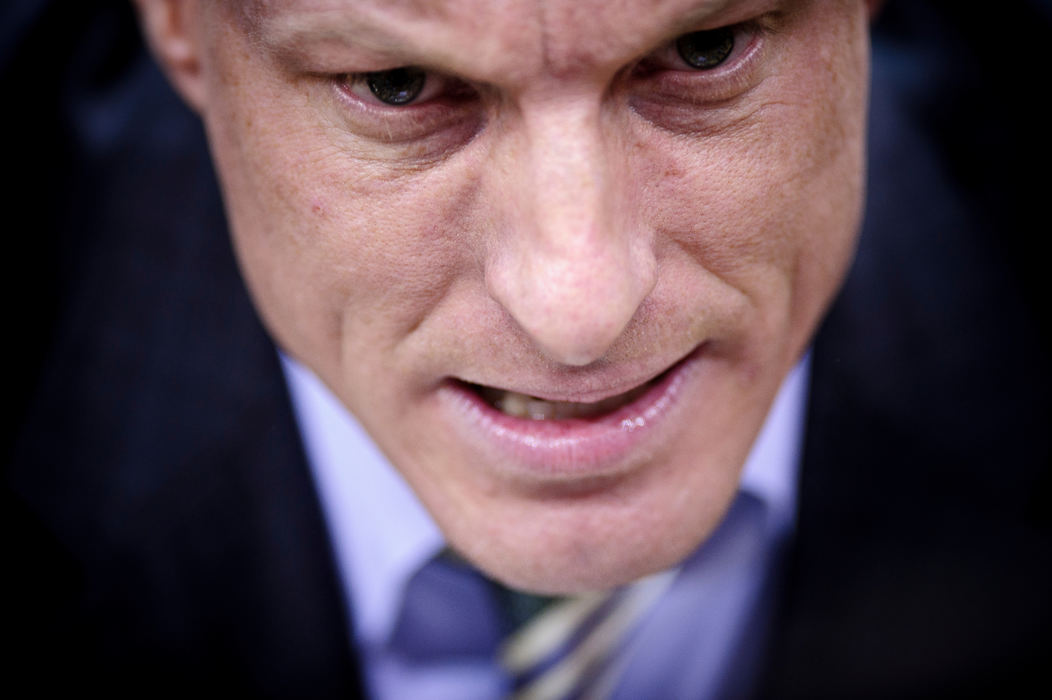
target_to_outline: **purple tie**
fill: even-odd
[[[426,664],[461,662],[470,659],[495,659],[504,631],[492,584],[470,566],[446,554],[440,554],[417,572],[408,582],[401,612],[392,637],[392,646],[410,662]]]

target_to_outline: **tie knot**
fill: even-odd
[[[508,589],[489,580],[457,556],[443,552],[419,570],[407,583],[402,608],[391,637],[391,649],[408,662],[425,665],[460,664],[470,661],[500,663],[510,678],[514,699],[543,700],[572,697],[606,678],[612,661],[642,613],[665,586],[665,574],[623,588],[562,598],[533,595]]]
[[[602,685],[615,677],[617,656],[641,616],[668,585],[673,574],[669,572],[650,577],[631,585],[604,592],[587,593],[554,601],[506,640],[501,653],[501,662],[511,675],[515,700],[546,700],[576,697],[587,692],[602,695]]]
[[[503,611],[506,624],[506,635],[511,636],[526,625],[550,606],[564,599],[563,597],[541,595],[528,593],[509,588],[499,583],[493,583],[501,610]]]

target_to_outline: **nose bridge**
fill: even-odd
[[[600,359],[621,334],[654,284],[654,263],[651,250],[633,229],[635,216],[623,216],[626,174],[617,154],[604,137],[599,104],[585,101],[570,103],[554,101],[522,114],[523,139],[510,165],[510,200],[515,202],[499,252],[487,273],[489,289],[544,354],[562,364],[585,365]]]
[[[608,172],[598,116],[583,106],[562,113],[538,115],[527,124],[531,194],[529,205],[533,220],[527,223],[521,235],[533,237],[539,253],[556,259],[567,258],[569,262],[582,254],[598,252],[603,246],[602,237],[614,234],[604,221],[611,213],[605,199],[609,196],[614,173]]]

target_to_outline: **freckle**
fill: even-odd
[[[665,179],[682,179],[684,176],[684,169],[673,164],[671,165],[667,165],[664,171],[663,175]]]

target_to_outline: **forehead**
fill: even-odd
[[[391,55],[392,59],[423,57],[429,65],[441,64],[460,69],[463,61],[475,66],[504,64],[512,57],[519,68],[543,66],[549,71],[564,72],[580,67],[622,63],[626,57],[651,51],[655,42],[686,31],[740,21],[758,12],[790,3],[773,0],[240,0],[238,14],[245,28],[267,45],[289,52],[334,51],[343,48]]]

